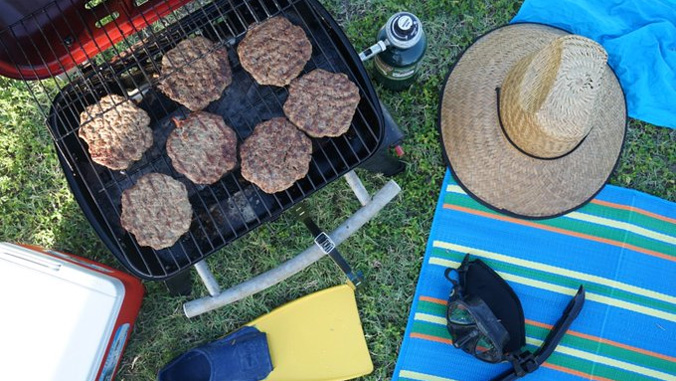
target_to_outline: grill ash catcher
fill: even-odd
[[[362,279],[338,253],[337,246],[372,218],[401,191],[392,179],[372,196],[353,170],[358,167],[392,176],[403,169],[403,163],[390,153],[403,137],[390,115],[381,105],[359,57],[338,25],[316,0],[225,0],[188,2],[184,0],[81,0],[37,1],[28,6],[17,0],[0,1],[0,75],[22,80],[45,118],[66,178],[76,200],[101,240],[127,270],[141,279],[168,282],[175,291],[187,285],[188,269],[194,266],[210,295],[184,304],[186,316],[194,316],[236,301],[265,289],[299,272],[327,254],[334,258],[354,285]],[[165,143],[172,126],[172,118],[185,118],[190,112],[157,90],[162,56],[189,36],[200,35],[227,49],[232,70],[233,83],[205,111],[220,115],[235,131],[239,143],[249,136],[256,124],[283,114],[282,106],[288,94],[287,88],[258,85],[240,65],[235,49],[250,25],[280,15],[304,30],[312,45],[312,55],[301,75],[318,68],[346,74],[359,88],[360,100],[348,132],[336,138],[312,138],[313,151],[308,174],[285,191],[269,195],[242,178],[238,167],[211,185],[196,185],[173,168],[166,152]],[[221,290],[205,261],[208,256],[254,229],[277,218],[290,208],[310,229],[316,240],[306,250],[275,268],[227,290]],[[120,225],[121,193],[136,183],[140,177],[151,172],[167,174],[185,185],[193,211],[190,230],[168,249],[156,250],[141,245]],[[112,93],[130,99],[149,114],[154,143],[141,157],[124,171],[115,171],[93,162],[84,141],[78,137],[80,113],[103,97]],[[363,206],[331,232],[325,232],[314,224],[300,202],[339,177],[344,177]]]

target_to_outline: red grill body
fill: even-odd
[[[114,44],[177,9],[187,0],[171,0],[156,2],[132,0],[116,1],[82,1],[66,0],[62,1],[44,0],[33,1],[9,0],[0,2],[0,28],[4,45],[0,52],[0,75],[18,79],[39,79],[48,78],[62,73],[110,48]]]

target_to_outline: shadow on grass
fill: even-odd
[[[105,264],[114,268],[122,270],[123,268],[99,238],[73,197],[70,197],[68,200],[61,204],[60,209],[62,214],[62,218],[59,224],[53,229],[54,239],[54,249],[80,256]]]

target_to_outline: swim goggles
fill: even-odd
[[[447,304],[447,327],[455,346],[483,361],[491,363],[508,362],[512,363],[512,368],[492,380],[497,381],[514,380],[534,371],[547,360],[583,307],[585,296],[584,286],[580,286],[576,294],[568,304],[562,315],[542,344],[534,353],[523,349],[525,342],[525,324],[523,310],[519,299],[512,289],[498,274],[479,259],[470,260],[469,253],[457,269],[447,268],[444,275],[453,285]]]

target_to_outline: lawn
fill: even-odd
[[[378,28],[396,11],[409,10],[420,17],[428,35],[428,50],[417,83],[407,91],[394,93],[378,86],[377,93],[407,135],[405,143],[407,170],[394,178],[404,191],[372,221],[340,247],[355,267],[364,271],[367,281],[357,295],[362,322],[376,371],[364,380],[383,380],[389,378],[394,368],[425,247],[444,170],[436,126],[439,94],[445,75],[459,54],[478,36],[511,20],[522,2],[513,0],[469,1],[320,0],[341,25],[356,48],[364,48],[372,44]],[[42,117],[23,84],[0,78],[0,241],[32,243],[95,259],[113,266],[120,267],[89,225],[70,193]],[[332,262],[325,258],[302,273],[257,295],[193,319],[187,319],[181,310],[186,298],[170,296],[163,283],[145,282],[148,293],[118,374],[120,380],[152,380],[161,366],[185,350],[218,337],[286,302],[318,290],[343,282],[344,277]],[[232,285],[275,266],[310,245],[313,241],[303,225],[284,214],[280,219],[257,230],[210,257],[208,261],[222,287]],[[676,131],[631,120],[626,143],[618,169],[610,180],[612,184],[639,190],[676,202]],[[360,206],[342,179],[320,191],[309,203],[319,225],[330,231]],[[387,177],[358,170],[368,189],[375,190],[387,182]],[[205,288],[194,278],[193,295],[206,295]]]

